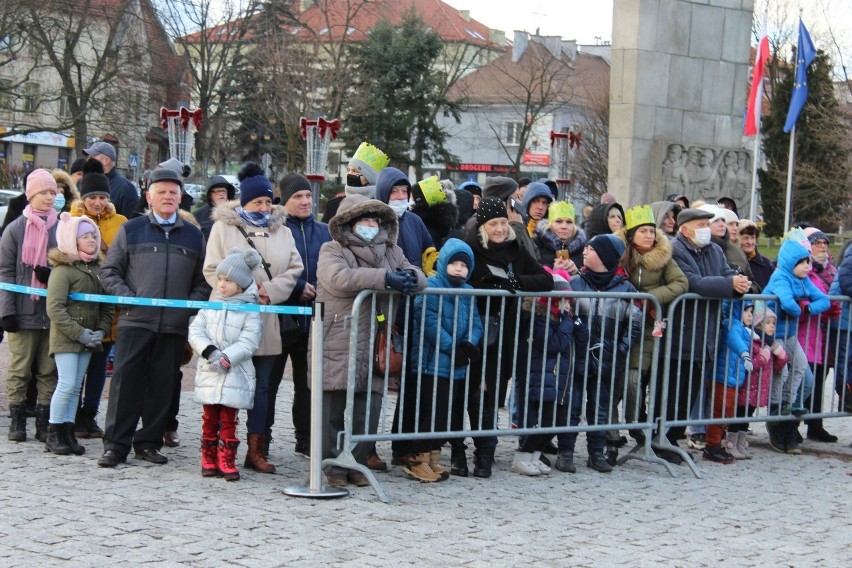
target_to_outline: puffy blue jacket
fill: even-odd
[[[308,306],[312,303],[299,301],[307,283],[316,286],[317,281],[316,271],[320,248],[323,244],[332,240],[327,224],[315,220],[313,216],[302,219],[287,215],[286,225],[290,230],[294,238],[296,246],[304,266],[304,270],[296,282],[295,288],[285,304],[296,306]],[[305,316],[293,316],[303,333],[309,332],[310,318]]]
[[[742,311],[744,306],[742,301],[733,301],[729,306],[726,301],[723,305],[723,313],[730,316],[722,322],[722,331],[724,335],[724,340],[719,346],[715,375],[715,381],[733,388],[744,385],[746,377],[746,371],[741,358],[742,353],[751,354],[752,337],[751,332],[741,321]],[[752,303],[747,301],[746,305]]]
[[[800,278],[793,275],[793,269],[800,260],[810,256],[809,252],[800,242],[785,240],[779,251],[777,261],[777,268],[772,275],[763,293],[769,295],[774,295],[778,297],[778,301],[770,301],[766,303],[777,315],[776,338],[781,339],[797,335],[799,318],[803,310],[799,305],[800,301],[808,302],[808,308],[811,315],[817,315],[829,309],[830,305],[827,295],[818,289],[807,277]]]
[[[466,340],[476,345],[480,343],[483,333],[482,323],[474,296],[457,296],[449,294],[426,294],[416,296],[414,301],[413,338],[410,368],[416,371],[419,367],[424,374],[459,380],[465,378],[466,366],[457,366],[451,370],[452,355],[458,342]],[[467,244],[458,239],[449,239],[443,247],[437,263],[437,274],[426,279],[428,288],[454,288],[447,278],[447,266],[451,257],[461,251],[469,256],[469,276],[473,271],[473,252]],[[473,288],[466,282],[457,288],[469,289]],[[420,356],[421,333],[422,331],[423,355],[422,360]]]
[[[419,216],[406,212],[399,219],[399,232],[396,244],[402,249],[407,261],[422,269],[422,254],[427,248],[435,246],[427,227]],[[379,173],[376,184],[376,199],[386,204],[388,203],[391,190],[395,185],[407,185],[410,193],[410,183],[407,176],[397,168],[387,167]]]

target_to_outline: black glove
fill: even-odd
[[[8,315],[2,317],[2,322],[5,332],[10,333],[17,333],[20,329],[19,323],[16,315]]]
[[[492,275],[488,275],[479,281],[485,288],[500,289],[505,290],[511,293],[515,293],[515,289],[519,288],[519,284],[515,278],[507,279]],[[514,279],[515,284],[512,283]]]
[[[37,280],[43,284],[47,285],[51,270],[48,266],[35,266],[34,271]]]
[[[385,283],[386,287],[392,289],[396,290],[404,294],[410,294],[414,289],[416,285],[416,280],[408,271],[398,271],[394,272],[386,272]]]
[[[469,363],[477,361],[481,356],[481,352],[475,345],[468,341],[464,340],[457,344],[455,350],[455,362],[456,366],[461,366],[466,365]]]

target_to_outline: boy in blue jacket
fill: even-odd
[[[448,478],[449,473],[440,463],[442,445],[447,441],[452,415],[460,416],[465,407],[465,383],[468,364],[482,356],[478,345],[482,339],[483,329],[476,303],[476,297],[453,294],[452,289],[472,289],[467,280],[473,269],[473,253],[470,247],[460,239],[450,238],[443,246],[436,266],[437,274],[427,278],[427,288],[447,289],[442,293],[417,295],[414,301],[413,336],[410,365],[419,387],[419,432],[434,432],[440,434],[441,438],[417,440],[412,445],[414,455],[403,468],[405,474],[422,482],[433,482]],[[410,396],[418,396],[417,391],[412,390]]]
[[[789,359],[788,372],[773,380],[770,398],[770,408],[774,408],[777,414],[791,413],[790,403],[802,387],[808,362],[797,336],[798,321],[803,312],[815,316],[830,308],[829,298],[813,284],[807,276],[810,269],[810,257],[809,242],[800,229],[789,234],[779,250],[776,269],[762,293],[779,297],[766,303],[777,314],[776,339],[781,341]],[[795,454],[802,453],[797,437],[797,423],[793,421],[767,422],[767,430],[769,434],[771,447],[777,451]],[[803,393],[802,401],[810,394]]]

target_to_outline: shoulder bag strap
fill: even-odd
[[[256,251],[257,251],[261,258],[261,263],[270,281],[273,279],[270,269],[270,264],[266,262],[264,257],[259,251],[247,233],[242,226],[238,225],[237,226],[238,229],[246,239],[249,245]]]

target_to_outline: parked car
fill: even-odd
[[[235,190],[235,197],[238,198],[240,194],[240,181],[236,175],[224,174],[218,174],[234,186]]]
[[[194,202],[198,202],[200,198],[202,202],[205,194],[205,186],[198,184],[184,184],[184,191],[188,194],[193,198]]]
[[[14,189],[0,189],[0,225],[4,221],[7,214],[8,208],[8,203],[11,199],[21,195],[22,191]]]

